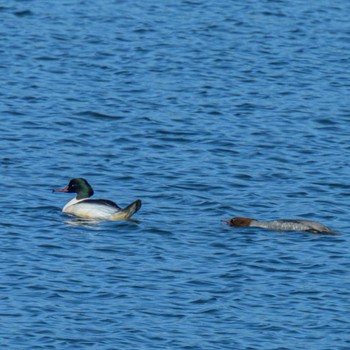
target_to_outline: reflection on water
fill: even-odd
[[[70,220],[66,220],[64,221],[67,225],[80,226],[95,226],[100,225],[107,222],[129,222],[133,223],[140,224],[140,221],[132,218],[130,218],[126,220],[117,220],[109,221],[92,219],[88,219],[76,217],[72,217]]]
[[[75,219],[67,220],[63,221],[66,223],[64,224],[75,226],[96,226],[102,222],[100,220],[86,219],[81,219],[77,218]]]

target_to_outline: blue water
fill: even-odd
[[[155,349],[344,350],[350,348],[349,210],[350,206],[349,158],[350,86],[350,2],[343,0],[279,1],[258,0],[88,1],[8,1],[0,6],[0,163],[1,167],[0,280],[0,344],[3,349]],[[135,216],[140,222],[107,222],[93,225],[80,223],[60,211],[73,196],[50,191],[65,186],[73,177],[84,177],[93,185],[97,198],[111,199],[123,206],[140,197],[144,205]],[[301,218],[319,221],[341,234],[334,237],[299,232],[275,232],[251,228],[230,228],[220,221],[237,215],[260,219]]]

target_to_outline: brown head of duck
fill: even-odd
[[[240,217],[236,217],[229,220],[223,220],[223,222],[224,222],[231,226],[240,227],[246,227],[250,226],[251,222],[255,219]]]

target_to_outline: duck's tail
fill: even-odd
[[[340,233],[334,231],[330,229],[329,229],[322,231],[316,233],[328,234],[332,234],[337,235]]]
[[[135,201],[123,209],[112,215],[112,219],[115,220],[126,220],[128,219],[138,211],[141,207],[141,200],[137,200]]]
[[[305,230],[311,233],[318,234],[332,234],[337,235],[338,233],[323,225],[321,226],[323,227],[316,229],[317,228],[312,228],[308,230]]]

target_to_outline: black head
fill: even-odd
[[[57,190],[54,190],[54,192],[60,192],[77,193],[77,199],[89,198],[90,197],[95,193],[89,183],[85,179],[81,178],[76,178],[71,180],[70,180],[69,184],[65,188]]]

